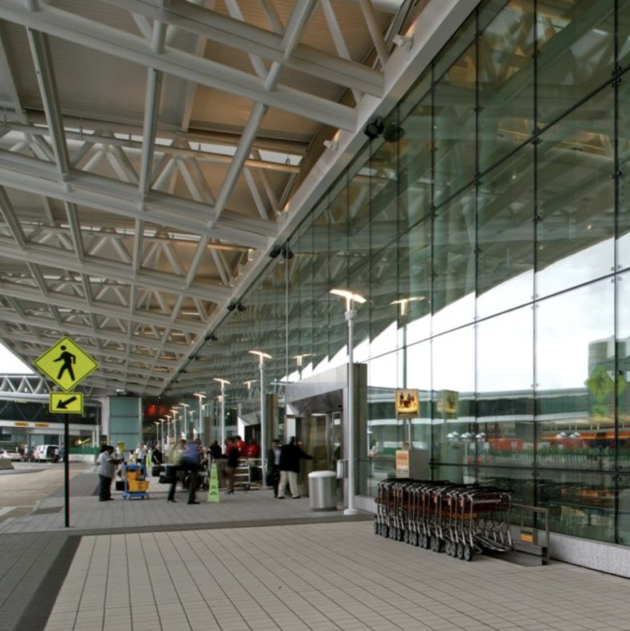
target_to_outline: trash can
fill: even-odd
[[[337,480],[336,473],[332,471],[317,471],[309,474],[309,486],[310,508],[315,511],[328,511],[337,509]]]

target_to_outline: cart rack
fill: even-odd
[[[506,552],[512,549],[510,525],[511,495],[504,490],[476,485],[453,484],[447,481],[421,481],[409,479],[393,479],[380,481],[376,498],[377,510],[374,524],[375,534],[438,552],[444,550],[447,554],[470,562],[475,553],[481,553],[484,549],[500,552]]]

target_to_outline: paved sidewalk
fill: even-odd
[[[101,502],[94,496],[71,497],[71,529],[63,529],[63,500],[54,493],[42,501],[36,514],[6,520],[0,535],[0,628],[6,631],[339,631],[630,631],[630,584],[627,580],[559,563],[546,567],[523,567],[480,555],[470,564],[374,535],[371,515],[348,519],[342,513],[310,512],[308,499],[276,501],[269,490],[221,496],[221,503],[187,506],[183,492],[177,505],[166,503],[166,490],[158,487],[149,500]],[[93,485],[88,473],[73,486],[88,494]]]
[[[352,522],[267,527],[84,537],[46,627],[46,631],[398,631],[618,631],[630,629],[629,581],[562,564],[530,569],[482,556],[470,563],[374,536],[370,522]]]

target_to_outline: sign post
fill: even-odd
[[[65,336],[34,361],[34,367],[56,384],[63,392],[50,392],[49,411],[53,413],[64,413],[64,489],[65,511],[65,528],[70,527],[69,460],[69,414],[83,414],[83,393],[71,392],[78,384],[99,368],[99,363],[88,354],[75,342],[70,338]]]

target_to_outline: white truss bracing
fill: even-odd
[[[71,335],[102,364],[100,370],[85,381],[90,393],[112,393],[117,387],[145,394],[161,394],[229,313],[225,306],[241,300],[248,285],[268,262],[270,249],[285,240],[290,217],[298,217],[290,203],[296,182],[304,179],[315,162],[307,156],[320,152],[314,141],[341,133],[359,135],[367,109],[375,110],[389,89],[387,69],[394,54],[385,40],[404,0],[301,0],[286,4],[271,0],[167,0],[92,0],[90,4],[47,0],[2,0],[0,18],[8,27],[0,33],[0,80],[6,114],[0,122],[0,338],[24,359],[31,362],[64,334]],[[18,52],[29,49],[30,59]]]

